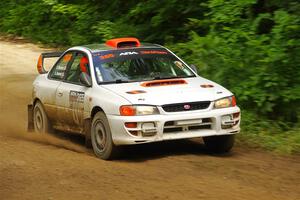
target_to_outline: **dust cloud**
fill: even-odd
[[[0,139],[11,138],[18,140],[23,140],[38,143],[44,145],[50,145],[54,147],[65,149],[76,152],[81,153],[87,153],[88,151],[84,146],[66,139],[65,138],[61,138],[54,134],[41,134],[33,132],[27,132],[27,106],[30,102],[31,98],[32,83],[37,74],[31,69],[23,63],[23,69],[14,71],[13,70],[12,66],[5,65],[5,62],[0,62]],[[1,54],[4,52],[1,50]],[[1,61],[3,57],[1,56]]]
[[[51,134],[43,134],[32,132],[28,132],[24,130],[21,130],[17,128],[7,127],[6,125],[0,124],[2,125],[0,126],[10,131],[1,131],[1,135],[19,140],[24,140],[26,141],[38,143],[44,145],[48,145],[59,148],[68,150],[79,153],[88,153],[89,151],[85,147],[67,140],[63,139],[61,139]]]

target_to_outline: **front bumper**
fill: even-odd
[[[240,129],[240,121],[241,119],[239,106],[234,107],[201,111],[181,112],[156,115],[138,116],[125,116],[107,115],[111,130],[113,140],[115,145],[125,145],[143,143],[154,142],[166,140],[171,140],[201,137],[220,135],[226,135],[239,133]],[[138,123],[136,128],[127,128],[124,124],[130,122]],[[138,132],[138,135],[130,134],[133,132]],[[150,123],[151,127],[148,126]]]

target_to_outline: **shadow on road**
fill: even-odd
[[[208,151],[203,143],[201,138],[193,139],[166,141],[151,143],[141,144],[134,145],[122,146],[121,150],[122,152],[117,160],[123,162],[123,161],[130,162],[141,162],[154,159],[158,159],[164,157],[178,155],[207,155],[221,157],[229,157],[233,156],[233,153],[218,154],[214,154]],[[67,140],[83,147],[85,146],[85,140],[84,136],[76,134],[61,132],[56,131],[53,135],[62,139]],[[92,148],[88,151],[92,153]]]

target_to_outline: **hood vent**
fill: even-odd
[[[132,94],[137,94],[146,93],[146,91],[140,90],[131,90],[133,91],[129,91],[125,93]]]
[[[149,87],[164,86],[173,85],[186,84],[188,83],[184,80],[180,79],[173,79],[171,80],[158,80],[146,82],[142,83],[141,86],[145,87]]]

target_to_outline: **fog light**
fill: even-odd
[[[221,121],[222,125],[230,125],[234,123],[232,116],[233,115],[225,115],[221,117]]]
[[[240,114],[240,112],[235,113],[233,114],[233,118],[238,118]]]
[[[145,122],[144,124],[143,122],[141,126],[142,130],[142,135],[145,136],[152,136],[156,134],[157,132],[157,130],[154,122]]]
[[[125,127],[130,128],[137,128],[137,123],[135,122],[126,122],[125,125]]]
[[[221,128],[224,129],[232,128],[234,126],[234,122],[233,117],[232,115],[225,115],[221,117]]]

